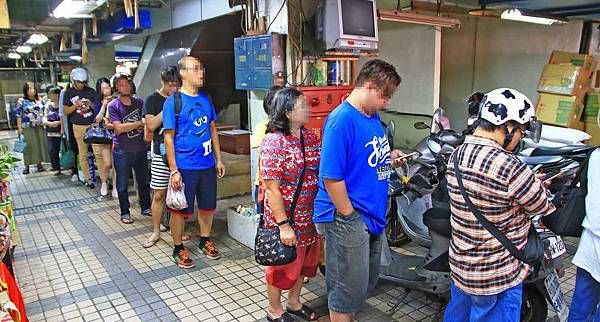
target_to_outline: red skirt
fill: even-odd
[[[295,261],[286,265],[278,266],[269,266],[265,267],[265,272],[267,284],[271,285],[283,290],[288,290],[293,287],[300,277],[315,277],[320,262],[321,252],[321,239],[309,246],[296,248],[297,256]]]

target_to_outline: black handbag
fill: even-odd
[[[103,125],[103,121],[99,123],[95,123],[90,125],[86,130],[84,137],[84,142],[87,144],[112,144],[113,138],[113,134]]]
[[[485,218],[472,202],[465,190],[463,183],[458,161],[458,153],[456,150],[453,157],[455,175],[462,195],[465,202],[473,214],[482,226],[500,242],[510,253],[515,258],[533,267],[534,269],[534,273],[537,273],[541,267],[544,260],[545,252],[547,247],[544,242],[539,236],[532,222],[530,226],[527,238],[527,243],[522,251],[518,250],[516,246],[491,222]]]
[[[583,229],[582,223],[586,215],[586,208],[585,201],[587,194],[587,171],[590,154],[588,154],[570,185],[558,191],[552,201],[556,208],[556,211],[542,218],[542,223],[552,231],[557,234],[562,236],[577,237],[581,236]]]
[[[279,266],[288,264],[294,261],[297,257],[296,250],[296,246],[289,246],[285,245],[281,242],[279,225],[268,229],[264,224],[264,212],[260,216],[260,220],[255,239],[255,260],[259,265],[266,266]],[[301,192],[306,170],[306,159],[304,141],[303,135],[301,131],[300,138],[303,157],[304,168],[300,176],[297,187],[294,193],[292,203],[290,208],[289,221],[290,226],[294,229],[294,215],[297,203]]]

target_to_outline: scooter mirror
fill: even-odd
[[[393,120],[392,120],[388,122],[388,129],[390,132],[393,137],[395,133],[395,124]]]
[[[426,129],[430,129],[430,126],[423,122],[417,122],[415,123],[414,124],[414,128],[417,129],[422,130]]]

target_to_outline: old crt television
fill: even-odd
[[[376,0],[319,0],[315,18],[316,28],[316,37],[320,42],[324,50],[334,49],[374,51],[378,49],[378,33]]]

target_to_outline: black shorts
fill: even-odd
[[[179,210],[168,209],[167,211],[171,213],[177,214],[185,218],[188,218],[194,215],[194,201],[197,201],[199,213],[210,214],[214,213],[216,209],[217,191],[217,177],[215,168],[210,168],[205,170],[186,170],[180,169],[179,171],[182,177],[182,180],[185,186],[184,190],[188,206],[189,207]]]

